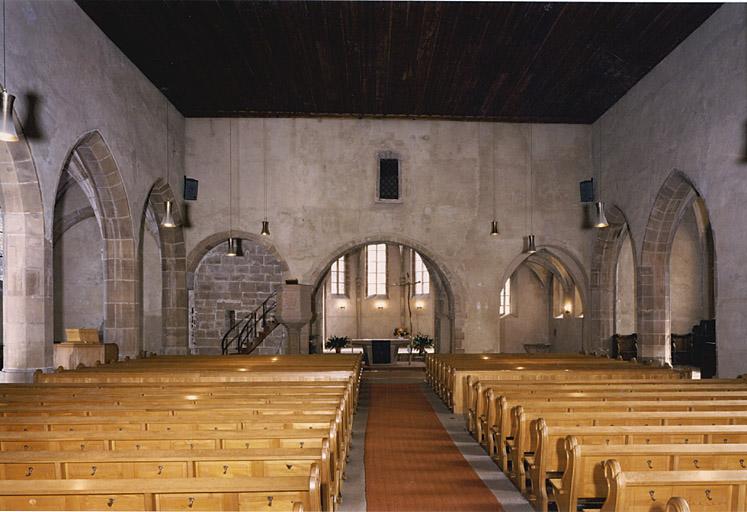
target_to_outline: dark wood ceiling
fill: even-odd
[[[185,116],[228,116],[251,115],[292,116],[391,116],[522,121],[588,123],[594,121],[718,8],[720,4],[604,3],[316,2],[193,1],[179,0],[121,1],[77,0],[81,7],[158,88],[164,88],[168,97]]]

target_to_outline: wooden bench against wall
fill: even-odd
[[[164,509],[309,510],[333,510],[339,496],[360,382],[360,356],[298,356],[238,357],[225,358],[209,357],[158,357],[35,376],[35,385],[0,385],[0,485],[0,503],[15,509],[105,509],[158,510]]]

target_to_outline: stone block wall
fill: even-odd
[[[243,255],[232,257],[226,255],[228,243],[222,243],[213,248],[204,256],[196,270],[194,278],[193,318],[195,346],[200,353],[219,353],[221,339],[227,328],[227,310],[233,310],[237,321],[261,305],[264,300],[282,284],[282,263],[262,245],[249,240],[242,240]],[[272,353],[279,352],[286,338],[284,326],[278,326],[257,351],[261,353]]]

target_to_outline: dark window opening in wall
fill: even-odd
[[[400,200],[400,172],[399,159],[393,158],[379,158],[379,165],[378,190],[378,199],[384,201],[396,201]]]

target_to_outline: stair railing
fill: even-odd
[[[274,311],[277,306],[277,302],[275,299],[278,291],[274,291],[265,299],[261,305],[230,327],[221,340],[221,351],[223,355],[228,354],[231,347],[235,345],[238,353],[245,349],[247,353],[257,347],[251,347],[253,341],[259,337],[261,328],[263,330],[267,327],[270,313]]]

